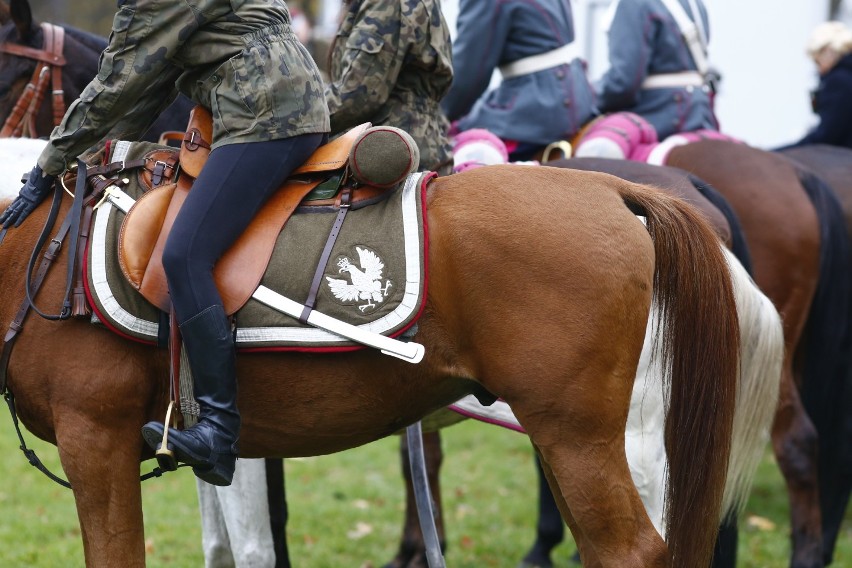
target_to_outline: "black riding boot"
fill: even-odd
[[[196,476],[213,485],[226,486],[231,484],[237,455],[237,443],[240,426],[240,418],[236,405],[237,386],[236,381],[235,348],[227,317],[221,305],[214,305],[181,324],[180,329],[187,352],[194,381],[194,394],[200,405],[200,418],[197,424],[185,430],[169,429],[168,448],[175,452],[177,460],[191,465]],[[163,423],[149,421],[142,429],[143,437],[152,448],[158,449],[162,441],[164,430]]]

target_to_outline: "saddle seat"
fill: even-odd
[[[223,256],[214,268],[214,277],[227,314],[233,314],[243,306],[257,288],[268,266],[277,237],[290,217],[299,206],[329,207],[354,207],[368,203],[388,192],[388,188],[365,185],[352,179],[347,165],[353,149],[371,125],[365,122],[316,150],[304,164],[295,170],[263,207],[241,236]],[[209,154],[212,135],[212,118],[209,111],[199,106],[192,111],[188,127],[181,144],[176,181],[148,190],[131,208],[122,225],[119,240],[119,262],[126,279],[150,302],[167,313],[171,307],[162,259],[165,243],[176,216]]]

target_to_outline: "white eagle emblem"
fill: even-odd
[[[367,303],[358,306],[362,313],[382,302],[392,284],[388,279],[383,286],[381,281],[384,264],[376,253],[366,248],[356,247],[359,258],[360,268],[355,266],[348,257],[341,258],[337,263],[340,273],[348,272],[352,282],[351,284],[342,279],[326,277],[330,288],[335,297],[342,302],[359,301],[366,300]]]

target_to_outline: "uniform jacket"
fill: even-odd
[[[584,62],[578,60],[530,74],[503,80],[499,86],[484,96],[495,68],[527,57],[551,51],[574,41],[573,19],[569,0],[505,0],[500,2],[480,0],[460,0],[457,24],[457,37],[453,44],[454,83],[442,105],[450,120],[459,120],[459,129],[484,128],[504,139],[544,145],[554,141],[571,137],[595,112],[594,94],[586,78]]]
[[[338,133],[364,122],[401,128],[410,134],[420,147],[421,169],[437,170],[451,160],[451,148],[447,136],[449,124],[440,109],[439,102],[448,90],[453,77],[449,31],[441,13],[439,0],[351,0],[352,4],[343,6],[345,13],[332,48],[330,71],[331,82],[326,89],[333,133]]]
[[[138,137],[180,91],[197,103],[210,109],[214,120],[212,148],[231,143],[270,140],[308,133],[329,132],[329,121],[321,78],[315,63],[290,29],[290,15],[283,0],[121,0],[113,22],[108,46],[101,56],[98,73],[68,110],[62,122],[53,132],[39,162],[46,173],[56,174],[65,169],[66,163],[104,137],[110,129],[131,140]]]
[[[641,115],[654,126],[661,140],[674,133],[706,129],[718,129],[708,89],[699,87],[652,89],[641,89],[642,82],[650,75],[675,73],[697,69],[675,20],[660,0],[618,0],[608,36],[610,68],[601,80],[598,91],[600,109],[605,112],[628,111]],[[704,24],[705,34],[709,37],[708,20],[703,1],[697,0]],[[695,21],[687,0],[679,0],[689,16]]]
[[[812,144],[827,144],[852,148],[852,54],[847,54],[821,78],[813,99],[814,109],[819,117],[819,124],[801,140],[793,146],[798,146]]]

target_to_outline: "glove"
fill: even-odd
[[[0,223],[5,230],[11,227],[18,227],[24,220],[46,197],[54,186],[56,176],[50,175],[44,175],[40,166],[36,165],[31,171],[26,182],[16,198],[0,216]]]

